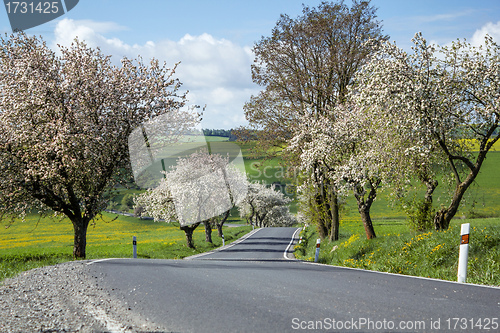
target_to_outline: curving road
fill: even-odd
[[[500,289],[441,281],[321,265],[286,259],[296,228],[264,228],[256,231],[241,241],[224,249],[185,260],[165,260],[117,259],[92,262],[88,267],[89,273],[100,280],[99,286],[112,293],[117,300],[129,308],[130,312],[154,322],[168,332],[284,332],[307,331],[364,332],[500,332]]]
[[[210,252],[186,258],[187,259],[235,260],[255,260],[259,261],[266,260],[294,259],[292,246],[297,240],[297,235],[301,228],[264,228],[260,229],[256,229],[237,241],[220,249]]]

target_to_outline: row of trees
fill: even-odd
[[[245,105],[246,116],[253,128],[246,137],[259,137],[259,148],[268,153],[278,153],[288,164],[300,172],[302,210],[318,227],[321,237],[338,238],[339,222],[339,199],[351,191],[356,198],[368,239],[375,236],[369,213],[379,185],[390,185],[398,195],[404,195],[410,181],[417,180],[425,185],[426,192],[419,209],[422,216],[431,218],[436,229],[446,229],[455,214],[466,191],[475,179],[490,149],[499,138],[500,94],[500,47],[489,37],[481,47],[473,47],[460,40],[447,47],[431,46],[418,33],[411,55],[387,42],[370,1],[354,0],[351,8],[343,3],[322,2],[317,8],[304,7],[303,15],[295,19],[282,15],[270,37],[264,37],[253,47],[256,58],[252,70],[253,81],[266,88]],[[85,258],[86,232],[89,224],[106,206],[110,191],[117,182],[131,180],[128,137],[145,123],[164,115],[183,128],[196,121],[199,113],[178,111],[186,102],[186,94],[180,91],[181,83],[173,77],[177,64],[170,68],[154,59],[147,64],[140,60],[122,59],[120,67],[113,65],[111,58],[77,40],[69,47],[60,47],[59,54],[53,51],[39,38],[20,33],[0,38],[0,214],[15,217],[35,211],[42,214],[60,213],[71,220],[74,230],[74,258]],[[165,195],[151,196],[151,202],[160,201],[167,221],[176,217],[188,229],[215,216],[224,216],[239,199],[247,205],[239,210],[251,221],[261,225],[271,225],[280,212],[286,217],[285,198],[270,198],[277,208],[258,211],[254,203],[260,203],[258,185],[247,185],[248,196],[237,198],[232,195],[223,200],[226,210],[211,211],[199,200],[212,200],[204,194],[189,197],[181,184],[189,173],[188,166],[170,174],[172,186],[158,187]],[[453,186],[449,204],[433,212],[432,198],[441,170],[451,179]],[[197,207],[173,212],[170,197],[175,191],[186,207]],[[191,177],[188,181],[201,189],[207,188],[210,177]],[[230,179],[229,170],[220,167],[213,174],[220,179]],[[233,193],[232,184],[224,180],[226,193]],[[470,146],[479,143],[479,152],[473,153]]]
[[[181,230],[185,231],[187,246],[194,249],[193,236],[194,230],[201,224],[205,225],[206,241],[212,242],[211,235],[213,225],[217,226],[219,236],[222,236],[222,226],[229,216],[231,209],[237,205],[241,216],[246,218],[250,224],[262,227],[267,226],[288,226],[294,224],[295,220],[290,213],[287,205],[289,201],[281,192],[259,183],[249,183],[245,173],[235,167],[230,161],[229,156],[225,157],[219,154],[210,154],[206,150],[202,150],[185,157],[179,158],[176,165],[169,171],[165,172],[165,176],[157,187],[148,190],[134,199],[136,205],[142,207],[143,212],[158,221],[173,222],[179,222]]]
[[[203,134],[206,136],[214,136],[229,137],[231,136],[232,130],[218,129],[203,129]]]
[[[316,8],[304,7],[303,14],[294,20],[283,14],[269,37],[263,37],[254,47],[255,63],[252,67],[253,81],[265,88],[258,96],[253,96],[245,106],[246,118],[259,135],[260,150],[273,153],[279,151],[284,161],[301,173],[299,192],[302,213],[317,226],[321,238],[338,239],[339,219],[339,199],[350,192],[354,195],[368,238],[376,237],[370,217],[370,209],[381,185],[389,186],[400,198],[418,181],[425,185],[425,193],[417,208],[422,227],[433,223],[435,229],[447,229],[466,191],[475,179],[488,152],[499,138],[500,94],[500,48],[490,37],[486,38],[484,45],[478,48],[458,40],[448,47],[430,46],[419,33],[413,38],[414,45],[410,54],[387,41],[369,1],[354,1],[350,8],[343,3],[322,3]],[[448,205],[434,211],[432,196],[442,175],[454,185]],[[479,153],[473,153],[471,146],[479,143]]]
[[[256,182],[248,184],[248,191],[247,195],[244,199],[238,206],[240,216],[246,218],[248,223],[260,227],[291,226],[297,222],[296,218],[292,215],[290,213],[288,204],[290,203],[291,199],[287,198],[281,191],[276,189],[275,185],[269,187],[261,183]]]
[[[498,130],[500,123],[500,47],[488,35],[482,46],[474,47],[464,41],[455,41],[448,47],[429,45],[419,32],[413,40],[414,44],[412,54],[407,54],[392,43],[385,43],[357,76],[356,85],[353,89],[353,99],[362,110],[374,118],[383,119],[387,126],[379,125],[383,132],[382,148],[387,148],[389,141],[405,154],[387,152],[396,162],[398,168],[386,163],[380,165],[390,178],[398,177],[400,183],[416,178],[424,184],[427,189],[421,211],[428,212],[432,205],[432,194],[438,183],[438,171],[444,170],[445,174],[451,178],[453,184],[449,205],[442,207],[435,213],[433,221],[436,230],[446,229],[457,212],[463,196],[477,176],[488,152],[500,137]],[[479,151],[474,154],[472,146],[479,143]]]
[[[0,39],[0,219],[10,216],[11,220],[36,212],[42,216],[55,214],[68,217],[73,224],[74,234],[73,254],[75,258],[86,258],[86,236],[89,223],[105,209],[116,184],[120,182],[126,186],[132,178],[130,144],[145,145],[147,149],[138,153],[151,155],[152,151],[145,134],[145,123],[151,133],[167,139],[168,144],[175,144],[185,131],[196,124],[200,115],[194,107],[187,111],[178,111],[186,102],[186,93],[180,91],[181,83],[174,76],[177,64],[170,68],[154,59],[146,65],[140,58],[135,60],[123,58],[120,66],[113,65],[111,58],[77,40],[69,47],[59,46],[59,54],[50,49],[42,39],[35,36],[30,37],[21,32]],[[246,197],[248,183],[244,174],[227,166],[228,160],[218,155],[199,152],[178,161],[176,168],[168,172],[159,186],[141,197],[140,202],[148,214],[167,221],[178,220],[188,239],[188,245],[192,246],[192,231],[202,222],[207,228],[207,241],[211,236],[210,222],[216,224],[221,235],[223,224],[233,206],[238,203],[242,211],[252,211],[247,220],[260,225],[276,223],[283,216],[287,224],[291,219],[289,212],[282,207],[279,214],[263,201],[249,201]],[[271,192],[262,193],[249,191],[260,198],[270,196],[283,207],[283,201],[275,200]],[[272,211],[265,220],[261,219],[267,209]],[[252,209],[246,209],[247,202],[252,202]]]
[[[203,134],[206,136],[214,136],[227,137],[229,141],[235,141],[237,140],[237,136],[234,134],[234,130],[233,129],[229,130],[221,129],[203,129]]]

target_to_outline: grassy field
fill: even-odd
[[[373,206],[372,213],[377,239],[370,241],[365,240],[362,224],[353,199],[348,197],[341,218],[341,237],[339,241],[323,245],[321,258],[322,262],[345,266],[379,270],[398,273],[433,277],[452,280],[456,280],[457,241],[458,224],[468,220],[454,220],[448,232],[417,233],[409,230],[403,213],[392,205],[388,193],[382,191]],[[185,245],[184,233],[175,225],[104,213],[102,217],[89,227],[87,242],[87,258],[132,257],[132,235],[138,238],[138,256],[144,258],[181,258],[209,250],[221,245],[221,240],[213,233],[214,245],[204,242],[204,231],[202,226],[197,229],[194,235],[196,250],[188,249]],[[72,260],[73,229],[70,221],[45,218],[39,220],[37,216],[29,216],[26,222],[17,221],[8,228],[0,227],[0,280],[27,269]],[[469,282],[499,285],[500,269],[500,218],[470,220],[473,230],[471,242],[471,254]],[[466,201],[456,217],[500,217],[500,152],[491,152],[488,157],[473,187],[469,190]],[[270,160],[248,158],[251,144],[242,144],[246,170],[250,180],[293,185],[293,179],[285,178],[286,169],[278,158]],[[310,227],[302,236],[309,241],[298,247],[296,252],[302,259],[310,260],[314,257],[315,231]],[[232,241],[250,230],[249,226],[238,228],[225,228],[226,241]],[[141,192],[135,189],[120,189],[114,200],[119,209],[123,196]],[[448,202],[444,192],[440,188],[435,197],[436,206]],[[235,208],[229,222],[240,222]],[[297,207],[294,201],[291,206],[291,211],[296,213]],[[210,137],[211,141],[225,141],[220,138]],[[474,245],[474,237],[478,237],[478,243]],[[3,227],[6,222],[0,222]]]
[[[389,191],[380,191],[371,211],[377,239],[367,241],[354,197],[347,197],[341,218],[340,240],[335,242],[327,242],[321,246],[320,262],[335,265],[456,281],[457,275],[460,223],[471,222],[471,240],[467,282],[481,284],[500,286],[500,150],[500,143],[496,143],[495,151],[490,152],[473,186],[468,190],[458,213],[447,231],[420,233],[409,230],[405,214],[391,199]],[[251,180],[264,181],[269,184],[276,183],[293,183],[293,179],[284,179],[283,175],[286,170],[280,164],[279,159],[266,160],[262,158],[245,160],[247,172]],[[302,232],[304,242],[296,248],[296,256],[301,259],[312,261],[314,257],[317,234],[312,226]],[[449,205],[450,193],[442,184],[434,194],[434,206]],[[243,147],[244,151],[250,149],[248,145]],[[296,211],[295,204],[292,209]]]
[[[205,242],[204,226],[199,226],[194,233],[194,241],[196,249],[187,249],[184,233],[176,224],[170,224],[107,213],[103,213],[101,218],[89,227],[87,238],[87,259],[132,257],[132,237],[137,236],[138,252],[138,258],[154,258],[177,259],[211,250],[222,245],[222,240],[218,237],[216,231],[212,233],[213,244]],[[14,275],[21,271],[46,265],[72,260],[73,238],[72,225],[68,219],[58,220],[51,218],[40,219],[36,216],[28,216],[26,222],[17,221],[8,228],[2,227],[0,231],[0,280]],[[252,229],[248,226],[223,228],[226,242],[232,242]]]
[[[319,262],[333,265],[409,275],[434,278],[453,281],[457,280],[460,228],[461,223],[471,223],[469,260],[468,264],[467,283],[500,286],[500,218],[488,219],[454,220],[448,230],[439,232],[433,231],[420,233],[410,231],[403,220],[375,220],[374,225],[378,238],[367,240],[362,226],[357,219],[344,219],[341,224],[340,240],[333,242],[325,241],[321,244]],[[303,242],[295,246],[295,254],[297,258],[314,262],[317,234],[314,227],[309,227],[301,232]]]

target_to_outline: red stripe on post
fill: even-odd
[[[469,234],[464,234],[466,235],[461,235],[461,243],[459,244],[468,244],[469,242]]]

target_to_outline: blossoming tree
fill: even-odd
[[[384,157],[378,159],[379,172],[383,178],[389,193],[408,215],[411,227],[420,231],[432,228],[435,210],[433,208],[433,194],[439,183],[438,177],[449,183],[449,177],[441,177],[446,167],[446,161],[438,146],[430,137],[421,132],[420,128],[413,123],[414,119],[409,119],[405,113],[389,113],[381,107],[381,109],[373,105],[363,108],[363,113],[371,119],[370,128],[375,130],[376,135],[372,136],[372,146],[377,149],[379,155]],[[424,198],[419,198],[423,186],[425,191]],[[359,96],[354,93],[354,101]],[[362,100],[359,105],[363,104]]]
[[[352,83],[356,71],[361,68],[373,51],[371,45],[364,42],[371,41],[375,44],[388,38],[382,33],[381,22],[377,20],[376,9],[367,1],[354,0],[350,8],[344,1],[328,2],[324,1],[314,8],[304,6],[302,15],[296,18],[291,18],[285,14],[281,16],[269,37],[264,37],[254,45],[255,60],[252,69],[252,80],[265,89],[252,98],[244,107],[246,117],[252,127],[259,130],[256,134],[260,137],[257,146],[266,154],[282,153],[279,158],[285,159],[289,167],[296,167],[301,162],[296,158],[299,153],[289,150],[286,156],[281,150],[290,143],[290,138],[302,129],[301,118],[305,115],[323,115],[328,110],[334,110],[335,105],[345,103],[348,88]],[[321,238],[331,235],[336,237],[339,226],[339,204],[333,181],[323,174],[318,160],[316,174],[318,182],[314,187],[318,188],[309,208],[318,211],[315,221],[325,233],[321,233]]]
[[[180,223],[180,228],[185,232],[187,247],[194,248],[192,236],[195,229],[203,222],[206,226],[206,239],[210,240],[211,227],[210,223],[213,218],[221,215],[225,216],[232,207],[242,201],[247,191],[247,182],[246,175],[229,162],[229,156],[225,157],[219,154],[211,154],[204,150],[200,150],[185,157],[178,158],[176,165],[167,172],[157,187],[149,190],[135,198],[136,205],[143,206],[145,213],[157,220],[168,222],[176,221]]]
[[[500,48],[491,37],[486,37],[483,46],[475,47],[463,41],[457,40],[448,47],[438,47],[428,44],[419,32],[414,39],[413,54],[408,54],[390,42],[384,45],[359,75],[359,90],[361,99],[366,107],[382,112],[394,119],[404,116],[407,124],[411,124],[418,141],[428,141],[429,145],[416,145],[414,149],[438,149],[448,166],[448,171],[454,180],[454,189],[449,205],[441,208],[436,212],[434,219],[435,230],[447,229],[451,220],[456,213],[466,191],[476,178],[487,155],[494,143],[500,139],[499,125],[500,121]],[[479,151],[474,154],[472,145],[478,143]],[[426,165],[430,164],[427,156],[433,156],[424,152],[421,157],[427,158]]]
[[[281,191],[277,191],[274,186],[268,187],[265,185],[257,182],[248,184],[248,194],[238,205],[240,216],[244,217],[253,225],[260,227],[267,227],[290,226],[296,222],[295,218],[290,214],[288,205],[291,200],[284,195]]]
[[[346,195],[349,190],[354,194],[368,240],[376,237],[370,215],[371,206],[376,198],[377,188],[381,182],[381,174],[379,170],[380,161],[385,158],[376,141],[378,138],[371,118],[357,106],[351,103],[336,106],[335,110],[324,116],[304,116],[301,121],[303,127],[292,139],[288,149],[300,151],[300,169],[307,177],[304,184],[299,187],[302,202],[313,200],[317,191],[333,192]],[[338,237],[338,228],[334,228],[329,236],[332,241]],[[326,177],[334,181],[325,185],[321,177]],[[323,229],[318,224],[319,234],[326,234],[329,230]],[[318,214],[318,211],[311,211],[309,215]],[[330,190],[328,186],[335,186],[334,192]],[[333,235],[335,231],[337,235]]]
[[[113,65],[109,57],[77,40],[69,47],[61,47],[59,56],[40,39],[20,33],[0,38],[0,206],[3,214],[25,214],[36,208],[40,212],[54,212],[64,214],[71,220],[74,230],[74,243],[73,254],[75,258],[86,258],[86,235],[89,222],[107,206],[105,192],[119,180],[123,180],[130,163],[128,154],[127,139],[129,134],[144,121],[165,113],[174,113],[185,101],[185,94],[179,94],[180,82],[173,77],[176,65],[172,68],[153,60],[147,65],[140,60],[136,61],[124,58],[119,67]]]

